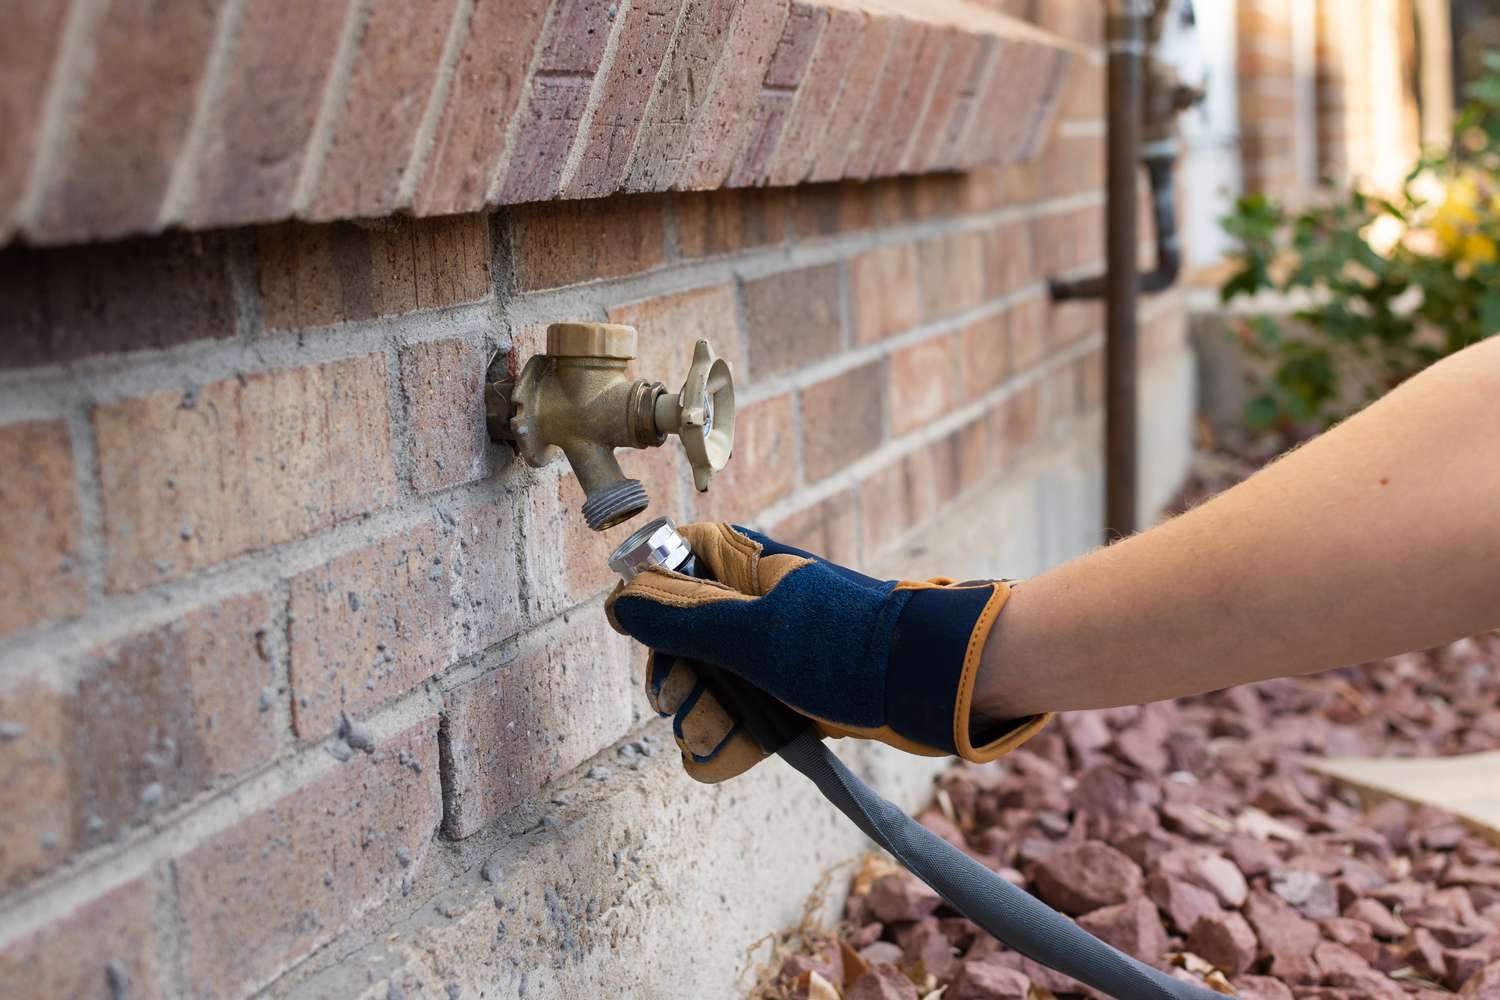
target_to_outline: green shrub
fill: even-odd
[[[1239,330],[1244,346],[1257,362],[1256,385],[1245,416],[1252,426],[1290,432],[1326,426],[1435,361],[1500,330],[1500,70],[1500,52],[1485,57],[1486,75],[1469,91],[1470,102],[1456,118],[1452,150],[1429,151],[1416,164],[1397,193],[1388,198],[1356,187],[1294,214],[1263,194],[1242,198],[1222,224],[1237,241],[1236,270],[1219,291],[1224,303],[1266,290],[1291,294],[1300,307],[1286,319],[1256,314]]]

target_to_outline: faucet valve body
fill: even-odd
[[[723,468],[732,450],[735,412],[732,376],[728,363],[715,357],[706,340],[696,342],[692,363],[681,391],[671,394],[661,382],[627,377],[625,368],[637,353],[637,332],[630,326],[595,323],[557,323],[548,327],[546,353],[530,357],[514,381],[492,370],[486,379],[487,424],[492,439],[509,442],[529,465],[540,468],[562,451],[587,495],[582,512],[591,530],[602,530],[624,522],[647,508],[650,499],[640,481],[626,477],[614,454],[615,449],[658,447],[676,433],[688,456],[697,489],[705,490],[713,474]]]

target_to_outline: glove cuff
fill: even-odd
[[[896,590],[909,592],[893,633],[886,683],[886,725],[906,739],[973,762],[992,761],[1025,742],[1045,725],[1051,715],[1040,715],[1002,722],[988,729],[977,746],[971,727],[972,699],[982,653],[989,634],[1011,592],[1004,582],[989,581],[953,586],[902,582]],[[948,695],[934,697],[936,691]]]

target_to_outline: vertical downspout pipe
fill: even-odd
[[[1145,57],[1152,0],[1109,0],[1106,38],[1108,63],[1107,158],[1105,405],[1106,467],[1105,542],[1130,535],[1137,527],[1137,440],[1138,326],[1137,315],[1139,222],[1138,217],[1138,185]]]

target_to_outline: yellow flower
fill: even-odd
[[[1497,258],[1497,247],[1495,241],[1486,235],[1479,233],[1474,233],[1465,237],[1459,254],[1462,259],[1472,264],[1494,263]]]

